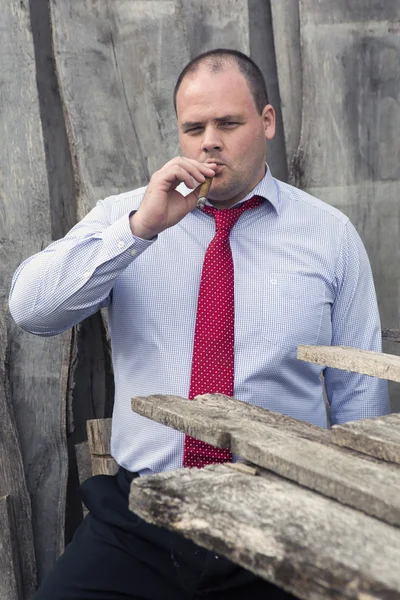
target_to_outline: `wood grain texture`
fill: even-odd
[[[297,358],[304,361],[344,370],[351,371],[389,380],[400,382],[400,357],[394,355],[346,347],[336,346],[311,346],[299,345],[297,353]]]
[[[70,332],[51,338],[37,338],[14,328],[10,344],[10,383],[20,437],[28,488],[31,495],[34,538],[39,583],[52,568],[64,549],[64,540],[66,491],[68,472],[68,456],[66,440],[66,403],[68,372],[70,352]]]
[[[0,600],[19,600],[23,597],[22,593],[20,577],[20,569],[18,561],[17,532],[15,526],[11,504],[10,496],[0,496],[0,530],[1,534],[0,543]]]
[[[121,0],[106,3],[100,0],[89,3],[77,3],[70,0],[54,0],[50,3],[56,68],[69,140],[74,160],[74,169],[77,186],[78,218],[83,217],[98,199],[146,184],[154,171],[178,153],[175,119],[172,101],[174,82],[181,68],[189,59],[185,27],[181,18],[180,3],[168,0],[135,1]]]
[[[28,335],[11,323],[7,313],[7,299],[13,272],[24,259],[45,247],[52,240],[52,223],[46,162],[37,87],[35,57],[28,0],[16,3],[1,2],[2,23],[1,27],[2,47],[0,133],[2,144],[1,158],[0,225],[1,234],[0,255],[0,320],[8,324],[7,339],[2,342],[7,350],[6,369],[10,384],[10,392],[28,489],[31,500],[33,524],[36,559],[39,581],[53,565],[63,548],[67,459],[65,436],[65,368],[68,363],[68,334],[49,340]],[[31,598],[36,577],[31,552],[32,539],[25,520],[31,520],[30,507],[22,505],[15,512],[22,544],[27,544],[25,560],[29,561],[21,567],[24,579],[24,593],[26,598]],[[19,464],[12,474],[14,488],[6,488],[13,504],[15,494],[20,504],[23,498],[15,492],[25,486],[23,473]],[[18,452],[15,445],[2,446],[17,464]]]
[[[271,1],[271,8],[273,28],[273,34],[277,65],[278,80],[285,140],[287,166],[289,174],[289,183],[302,187],[302,175],[299,171],[299,149],[301,134],[303,93],[302,88],[302,76],[300,32],[299,0],[281,0],[277,2]]]
[[[229,448],[234,454],[313,490],[393,524],[400,525],[400,470],[385,463],[375,463],[337,446],[324,443],[324,438],[330,440],[330,432],[323,430],[319,440],[313,426],[280,415],[219,394],[199,396],[191,401],[178,397],[158,395],[132,399],[132,409],[142,415],[174,428],[215,446]],[[267,423],[272,414],[272,427]]]
[[[383,460],[395,463],[400,464],[400,413],[352,422],[341,425],[334,425],[332,429],[332,441],[338,445],[352,449]]]
[[[398,567],[400,556],[400,530],[266,472],[261,478],[237,473],[221,465],[199,469],[182,469],[158,475],[135,479],[131,484],[130,509],[149,522],[182,534],[201,546],[224,555],[245,568],[305,600],[356,600],[367,599],[395,600],[400,598],[400,576]]]
[[[398,91],[400,68],[399,3],[393,0],[384,3],[340,0],[334,4],[328,0],[300,0],[301,67],[303,83],[301,146],[302,152],[301,168],[304,174],[304,186],[307,191],[343,211],[355,226],[365,245],[372,266],[383,328],[398,326],[399,289],[397,283],[399,276],[399,261],[394,249],[394,241],[399,239],[400,209],[398,194],[400,179],[400,165],[398,158],[400,151],[400,97]],[[397,347],[393,352],[400,354]]]
[[[119,466],[115,460],[115,459],[110,456],[105,456],[93,455],[91,456],[92,468],[92,475],[99,475],[101,474],[106,475],[113,475],[117,473]]]
[[[247,2],[243,0],[230,0],[220,3],[203,0],[118,0],[106,3],[101,0],[95,0],[89,4],[60,0],[50,2],[56,68],[78,189],[78,216],[83,217],[98,199],[146,184],[153,172],[179,153],[173,99],[173,89],[180,71],[193,56],[207,49],[219,46],[234,47],[246,52],[249,48]]]
[[[87,421],[88,445],[91,457],[92,473],[94,475],[102,474],[113,475],[118,471],[119,466],[115,460],[111,455],[111,438],[112,418],[107,419],[95,419]]]
[[[92,419],[87,421],[87,429],[89,450],[91,454],[104,455],[111,455],[111,441],[112,419],[108,418],[109,419]]]
[[[5,545],[1,547],[0,564],[0,582],[4,582],[5,590],[11,594],[15,586],[18,593],[18,599],[30,600],[36,588],[37,577],[32,526],[32,516],[31,503],[25,476],[19,437],[9,391],[8,375],[6,371],[6,359],[7,339],[5,321],[0,314],[0,497],[8,497],[1,502],[1,514],[0,543]],[[7,521],[16,514],[17,520],[9,523],[11,533],[7,528]],[[10,579],[12,570],[15,583]],[[7,536],[14,538],[7,542]],[[2,587],[0,584],[0,595]]]
[[[269,0],[262,1],[256,0],[248,0],[248,34],[250,45],[250,55],[263,73],[266,84],[269,103],[274,107],[276,114],[276,132],[274,138],[268,141],[267,148],[267,158],[268,164],[274,177],[282,181],[288,181],[287,155],[285,143],[284,126],[282,116],[282,105],[279,86],[277,63],[274,40],[274,30],[271,12],[271,5],[275,4]]]
[[[0,581],[9,581],[9,585],[5,585],[5,589],[10,591],[14,584],[10,579],[10,568],[13,572],[18,593],[18,599],[30,600],[36,588],[37,577],[32,526],[32,516],[31,503],[25,476],[19,437],[10,395],[8,376],[6,365],[7,333],[4,320],[0,314],[0,496],[8,496],[2,503],[2,522],[6,528],[5,519],[10,520],[11,533],[1,527],[0,542],[3,537],[6,545],[6,536],[10,534],[13,538],[3,552],[9,553],[12,549],[12,554],[0,562]],[[12,520],[15,514],[18,519]]]
[[[247,0],[226,0],[222,2],[211,2],[207,0],[184,0],[175,3],[177,11],[180,15],[185,26],[186,34],[186,45],[191,59],[203,52],[219,47],[236,49],[247,54],[250,54],[249,21],[249,5]],[[176,78],[180,73],[176,73]]]

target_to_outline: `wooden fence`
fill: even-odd
[[[12,275],[21,261],[61,236],[102,197],[145,184],[150,174],[178,151],[171,95],[175,80],[183,65],[197,53],[216,47],[231,47],[250,53],[263,70],[279,122],[278,135],[268,148],[268,160],[274,174],[304,188],[343,210],[353,220],[369,252],[377,287],[383,327],[399,327],[399,263],[395,250],[399,237],[399,103],[400,5],[394,0],[383,3],[316,0],[133,0],[78,2],[59,0],[0,0],[1,15],[0,198],[0,441],[0,494],[5,536],[15,546],[6,563],[17,567],[11,589],[0,586],[0,598],[29,600],[37,584],[51,568],[83,516],[77,490],[79,480],[74,446],[86,440],[86,420],[111,417],[113,402],[113,382],[106,317],[99,313],[72,330],[49,340],[31,336],[16,328],[8,315],[7,300]],[[397,355],[397,345],[387,341],[386,349]],[[396,393],[393,389],[393,408],[400,409]]]

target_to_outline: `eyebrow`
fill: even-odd
[[[219,123],[229,121],[234,121],[241,122],[243,121],[243,117],[239,115],[224,115],[224,116],[213,119],[213,121]],[[187,121],[181,124],[182,129],[187,129],[204,125],[204,121]]]

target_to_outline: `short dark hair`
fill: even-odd
[[[174,106],[176,112],[176,97],[181,84],[186,75],[196,72],[200,65],[205,64],[210,72],[215,73],[223,71],[226,67],[226,63],[229,62],[236,64],[240,72],[244,75],[258,111],[260,115],[264,108],[268,103],[268,96],[264,77],[261,71],[251,58],[239,51],[230,49],[215,49],[210,51],[203,53],[193,59],[184,67],[177,80],[174,90]]]

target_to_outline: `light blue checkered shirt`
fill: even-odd
[[[131,396],[161,393],[188,397],[198,292],[204,255],[215,232],[215,219],[196,209],[177,225],[163,232],[153,242],[132,237],[128,215],[140,205],[145,188],[101,200],[92,211],[63,238],[24,262],[14,276],[10,298],[10,310],[17,323],[31,333],[46,336],[59,333],[108,305],[116,388],[111,452],[119,464],[129,470],[145,475],[182,466],[184,435],[131,412]],[[346,216],[334,208],[274,178],[267,169],[265,177],[246,199],[255,194],[267,199],[261,206],[242,215],[230,234],[235,273],[235,398],[325,427],[327,420],[320,375],[322,367],[296,360],[296,349],[299,344],[341,345],[381,351],[381,332],[374,288],[369,262],[360,238]],[[324,373],[332,424],[389,413],[386,381],[326,367]]]

